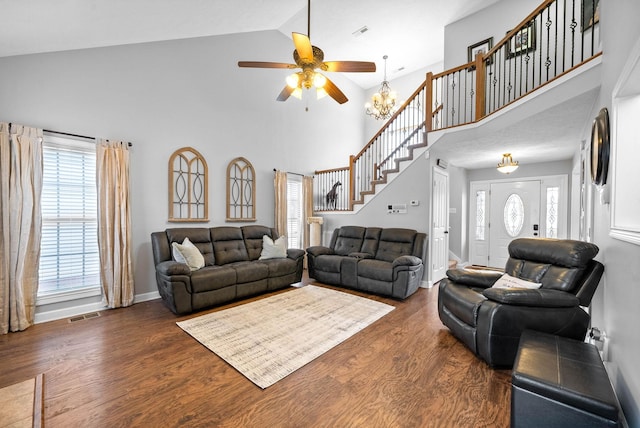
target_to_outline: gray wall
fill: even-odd
[[[273,168],[309,174],[316,169],[330,168],[348,163],[349,155],[358,152],[366,142],[363,133],[363,90],[339,74],[333,74],[332,79],[351,100],[341,106],[329,98],[317,101],[314,96],[302,101],[292,98],[283,104],[274,100],[284,86],[288,70],[238,69],[237,60],[285,60],[291,56],[291,40],[277,31],[262,32],[23,56],[0,58],[0,120],[25,124],[52,130],[134,142],[131,152],[131,186],[135,291],[136,295],[157,292],[150,243],[150,232],[182,225],[167,223],[167,165],[170,155],[179,147],[192,146],[206,158],[209,169],[209,226],[225,225],[225,174],[228,163],[235,157],[244,156],[254,165],[257,178],[256,224],[274,225]]]

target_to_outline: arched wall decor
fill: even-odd
[[[256,189],[255,176],[255,171],[251,163],[245,157],[239,157],[232,160],[227,167],[227,209],[226,220],[230,222],[239,221],[256,221],[255,208],[255,193]]]
[[[206,161],[200,153],[191,147],[183,147],[174,152],[169,159],[168,168],[168,183],[169,217],[168,222],[208,222],[208,169]]]

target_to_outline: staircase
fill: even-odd
[[[561,77],[601,56],[599,34],[595,25],[582,25],[596,20],[594,16],[582,16],[581,0],[546,0],[511,31],[488,52],[478,54],[475,60],[438,74],[427,73],[426,79],[380,130],[357,155],[351,156],[346,166],[330,170],[315,171],[314,188],[314,212],[337,211],[355,212],[406,166],[427,149],[427,133],[434,131],[440,131],[475,123],[512,105],[517,101]],[[337,197],[329,199],[326,195],[338,186],[344,186],[341,192],[333,192]]]

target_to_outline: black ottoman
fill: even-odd
[[[511,427],[618,427],[620,419],[618,403],[598,351],[594,345],[549,334],[526,330],[521,337],[512,375],[511,416]]]

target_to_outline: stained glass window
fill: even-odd
[[[524,207],[522,199],[519,195],[514,193],[508,197],[504,207],[504,223],[506,231],[511,237],[517,237],[521,232],[524,222]]]
[[[546,237],[551,238],[557,238],[558,234],[558,205],[559,187],[548,187],[546,197]]]

